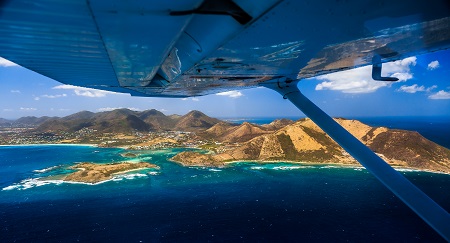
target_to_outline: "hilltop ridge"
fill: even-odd
[[[235,147],[223,148],[216,148],[217,153],[205,154],[193,152],[182,152],[172,158],[173,160],[189,166],[203,165],[225,166],[227,162],[240,161],[291,161],[311,163],[359,164],[315,124],[309,119],[302,119],[278,130],[257,136]],[[347,120],[339,117],[336,121],[390,164],[395,166],[450,173],[450,150],[434,143],[426,139],[416,132],[369,126],[356,120]]]
[[[222,121],[210,117],[198,111],[192,111],[183,116],[174,116],[176,115],[166,116],[161,112],[154,109],[140,112],[127,109],[118,109],[114,110],[95,113],[87,111],[83,111],[61,118],[53,118],[38,124],[34,131],[41,132],[57,132],[66,131],[75,132],[85,128],[96,130],[98,132],[103,133],[107,132],[126,133],[138,132],[159,131],[179,130],[184,131],[197,131],[201,129],[207,129]]]

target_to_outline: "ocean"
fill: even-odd
[[[89,146],[52,145],[0,146],[0,242],[178,242],[229,241],[296,241],[325,242],[360,241],[444,242],[442,238],[366,171],[359,167],[343,167],[328,165],[307,165],[284,163],[236,163],[221,169],[185,167],[169,161],[172,156],[186,149],[171,149],[152,151],[136,151],[140,156],[132,160],[151,162],[161,167],[156,171],[133,171],[106,182],[94,185],[57,181],[42,181],[37,178],[69,172],[68,166],[78,162],[91,162],[104,163],[128,160],[120,155],[125,150],[116,148],[100,148]],[[450,175],[413,171],[401,171],[404,175],[448,211],[450,211]]]

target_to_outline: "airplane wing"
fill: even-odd
[[[450,48],[450,3],[445,0],[413,1],[402,0],[390,1],[334,1],[228,0],[175,0],[171,1],[67,0],[2,0],[0,4],[0,56],[29,69],[66,84],[127,93],[139,96],[178,97],[195,96],[251,87],[281,79],[296,80],[372,64],[374,56],[380,57],[378,62],[385,62],[423,53]]]
[[[450,240],[450,215],[442,208],[301,94],[296,85],[298,80],[366,65],[373,65],[372,77],[377,80],[396,81],[391,77],[381,77],[381,63],[419,54],[450,48],[450,3],[446,0],[413,1],[409,0],[363,0],[359,1],[343,0],[300,1],[288,0],[174,0],[167,1],[73,0],[2,0],[0,4],[0,56],[63,83],[143,96],[172,97],[196,96],[248,87],[265,86],[277,91],[299,108],[390,190],[449,242]]]

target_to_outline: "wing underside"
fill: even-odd
[[[303,79],[371,64],[374,56],[380,56],[383,63],[409,56],[450,48],[450,9],[448,1],[434,0],[426,1],[289,1],[269,0],[265,1],[221,0],[134,1],[102,0],[79,1],[75,0],[58,1],[54,0],[13,0],[0,2],[0,56],[62,83],[145,96],[181,97],[202,95],[230,90],[257,86],[261,83],[282,79]]]

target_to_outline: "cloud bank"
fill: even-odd
[[[316,77],[316,79],[324,81],[316,86],[315,90],[333,90],[340,91],[344,93],[369,93],[374,92],[380,88],[389,86],[394,82],[374,81],[371,76],[372,70],[372,66],[365,66],[363,67],[324,75]],[[413,75],[410,68],[416,65],[417,57],[411,57],[401,60],[383,64],[382,75],[390,77],[397,77],[401,81],[406,81],[413,78]]]

